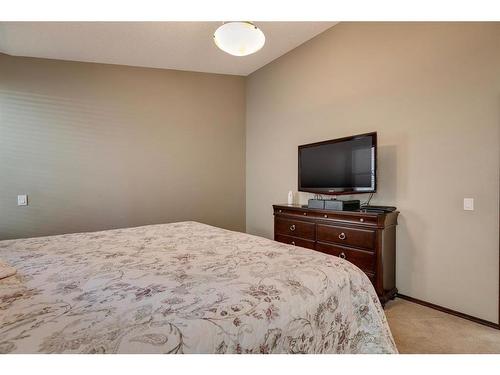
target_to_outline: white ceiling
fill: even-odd
[[[266,45],[255,54],[243,57],[237,57],[226,54],[217,48],[212,40],[213,32],[223,22],[0,22],[0,52],[12,55],[90,62],[172,69],[238,75],[247,75],[336,24],[336,22],[254,22],[258,27],[262,29],[266,37]]]

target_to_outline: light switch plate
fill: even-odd
[[[468,210],[473,211],[474,209],[474,199],[472,198],[464,198],[463,206],[464,210]]]
[[[27,206],[28,204],[28,196],[26,195],[18,195],[17,198],[17,205],[20,206]]]

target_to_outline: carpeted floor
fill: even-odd
[[[410,353],[428,354],[435,353],[493,353],[500,354],[500,330],[488,327],[426,307],[401,299],[397,299],[386,304],[385,312],[398,349],[401,354]]]

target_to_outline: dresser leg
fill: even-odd
[[[394,300],[397,295],[398,290],[396,289],[398,288],[394,288],[388,291],[384,291],[384,294],[378,297],[383,308],[385,308],[386,303],[390,300]]]

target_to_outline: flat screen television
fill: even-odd
[[[336,195],[351,194],[371,193],[376,191],[376,180],[377,132],[363,134],[298,146],[298,190],[311,193]]]

